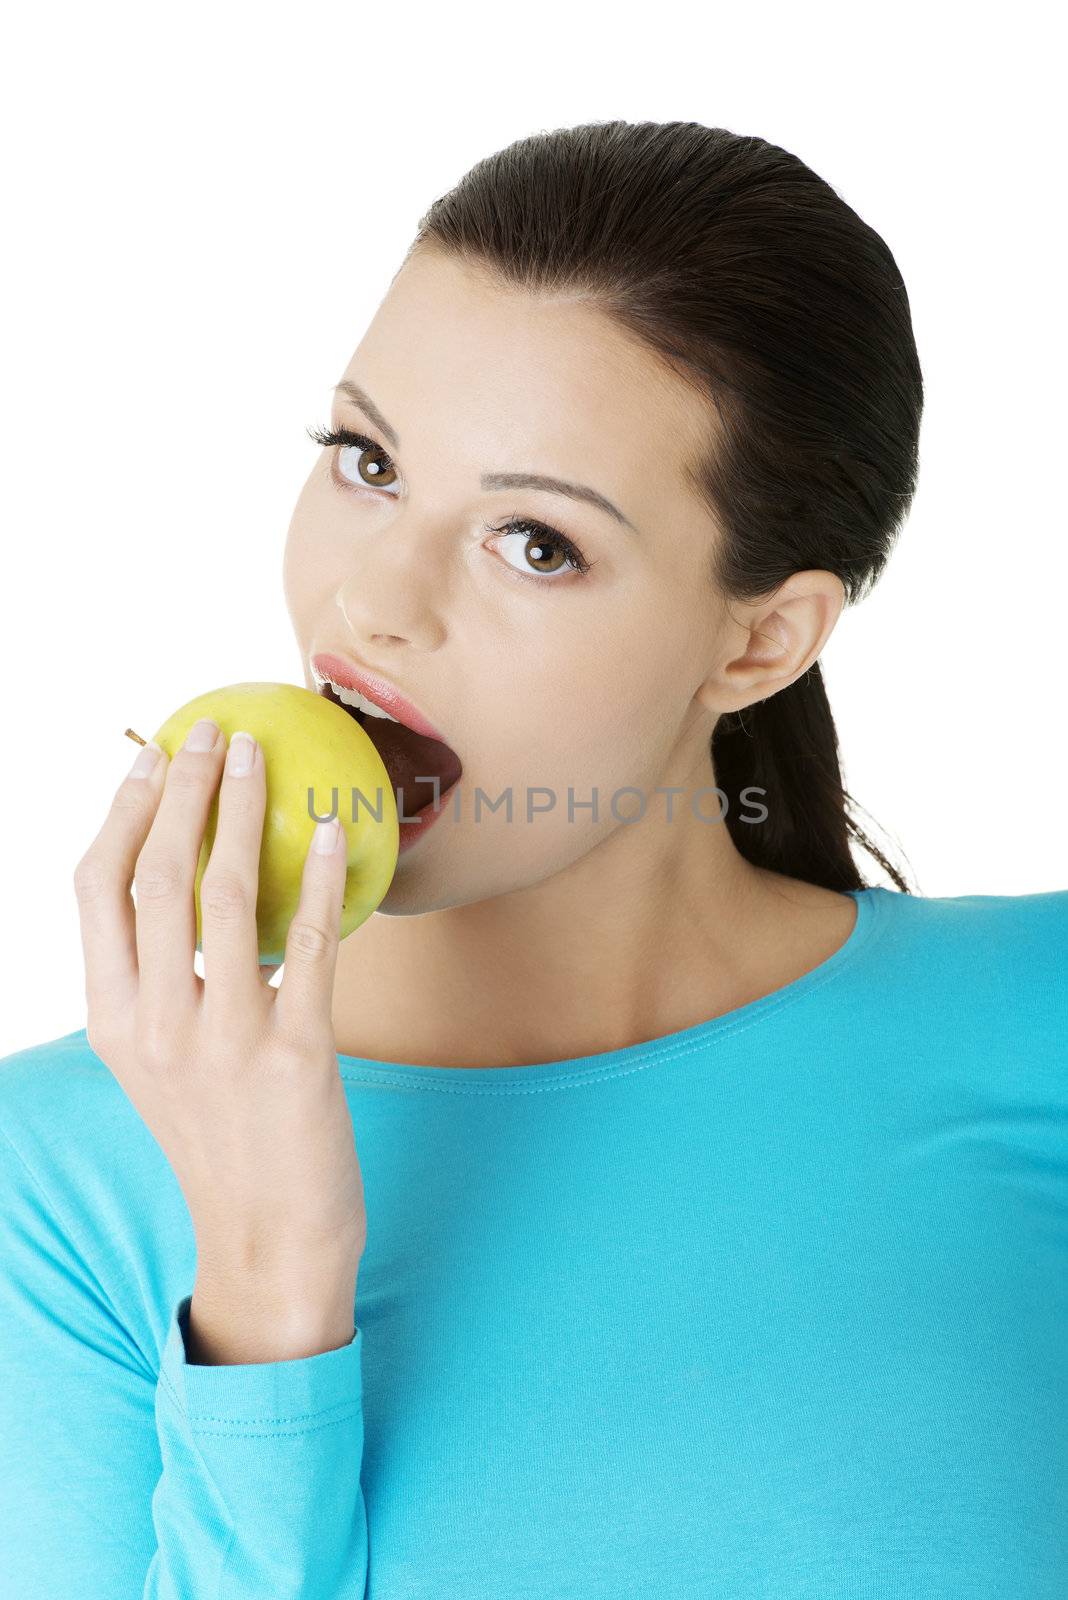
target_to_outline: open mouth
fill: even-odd
[[[329,682],[320,682],[317,687],[319,693],[330,699],[360,724],[376,748],[389,775],[402,821],[410,821],[435,799],[434,778],[436,777],[439,803],[462,775],[462,764],[458,755],[448,744],[418,733],[401,723],[386,717],[380,717],[344,703]]]

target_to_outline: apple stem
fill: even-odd
[[[148,742],[130,728],[128,728],[123,732],[129,737],[140,745],[144,746]]]

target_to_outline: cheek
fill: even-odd
[[[305,503],[306,489],[298,501],[288,528],[283,555],[283,582],[286,596],[291,610],[301,597],[311,592],[310,574],[315,562],[315,552],[316,542],[310,531],[314,524]]]
[[[283,553],[283,582],[287,597],[296,594],[300,588],[301,563],[299,557],[300,535],[291,523]]]
[[[464,769],[488,792],[499,793],[510,785],[517,805],[525,805],[527,789],[549,789],[556,799],[556,809],[566,815],[569,785],[574,791],[576,800],[589,799],[596,788],[605,804],[613,789],[640,781],[664,736],[660,708],[628,705],[627,696],[609,692],[612,685],[603,680],[584,692],[572,686],[556,691],[544,682],[517,707],[507,711],[496,701],[473,729],[472,760]]]
[[[293,519],[288,530],[283,556],[282,578],[286,603],[291,615],[299,615],[311,623],[317,622],[324,606],[332,602],[346,578],[346,547],[343,540],[332,533],[329,524],[306,517]]]

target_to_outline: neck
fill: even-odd
[[[493,1068],[569,1059],[641,1043],[735,1009],[791,981],[832,954],[848,938],[856,914],[850,898],[752,865],[738,853],[724,825],[679,818],[677,827],[651,815],[616,829],[571,865],[533,886],[414,917],[376,913],[340,946],[333,1004],[336,1049],[345,1054],[415,1065]]]

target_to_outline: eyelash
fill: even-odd
[[[514,514],[504,522],[496,525],[484,523],[486,531],[498,534],[513,534],[524,533],[535,536],[554,551],[563,555],[574,571],[583,576],[588,573],[592,565],[572,540],[555,528],[541,521]],[[376,441],[360,433],[347,428],[326,428],[307,429],[310,439],[324,447],[346,446],[378,452],[393,466],[392,458]],[[534,573],[521,573],[515,568],[509,568],[518,578],[550,585],[559,581],[556,576]]]

